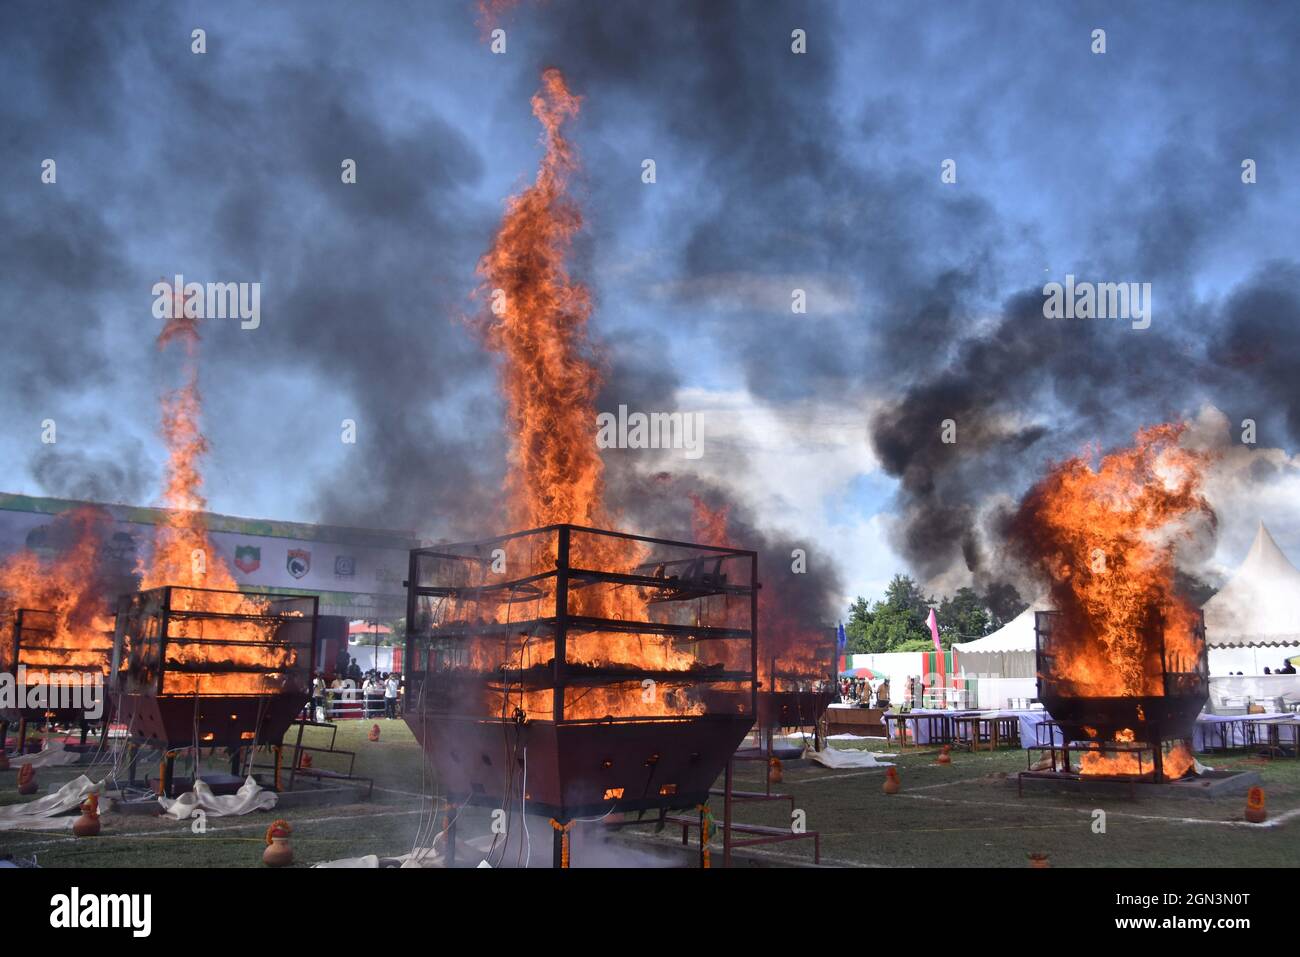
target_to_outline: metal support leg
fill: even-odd
[[[700,818],[700,865],[702,869],[711,869],[711,864],[709,842],[710,842],[709,811],[707,804],[701,804],[699,808]]]
[[[162,796],[175,797],[172,793],[174,773],[175,753],[168,750],[164,755],[163,759],[160,764],[160,774],[158,794]]]

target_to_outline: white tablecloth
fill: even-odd
[[[1255,723],[1262,720],[1295,716],[1281,712],[1249,715],[1199,715],[1193,728],[1193,750],[1199,752],[1222,746],[1241,747],[1246,744],[1243,722]],[[988,718],[997,717],[1016,717],[1019,721],[1021,747],[1026,749],[1047,746],[1046,732],[1040,727],[1052,717],[1044,710],[1011,711],[1005,710],[974,712],[947,711],[932,709],[915,709],[908,714],[918,717],[930,715],[975,714]],[[910,732],[915,732],[917,744],[930,743],[929,722],[908,719],[907,725]],[[890,734],[896,735],[899,722],[896,716],[889,715]],[[1056,745],[1062,745],[1062,736],[1059,728],[1052,728],[1052,736]],[[1257,741],[1267,732],[1259,731]]]
[[[1241,747],[1246,744],[1244,722],[1256,723],[1262,720],[1295,716],[1285,713],[1268,713],[1244,715],[1199,715],[1193,730],[1193,751],[1202,752],[1211,748],[1226,747]],[[1256,733],[1256,740],[1261,740],[1267,733],[1267,729],[1259,729]]]
[[[1038,746],[1037,726],[1050,717],[1045,710],[1000,710],[978,711],[925,709],[914,709],[908,714],[923,717],[929,715],[976,715],[986,718],[1002,717],[1019,719],[1021,746],[1027,748]],[[929,723],[924,721],[907,720],[908,731],[915,732],[917,744],[930,743]],[[890,734],[894,735],[899,722],[894,715],[889,715]],[[1056,733],[1056,742],[1060,743],[1059,729]]]

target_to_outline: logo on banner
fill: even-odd
[[[355,557],[348,555],[338,555],[335,559],[335,575],[339,577],[351,577],[355,575]]]
[[[240,545],[236,547],[234,564],[243,573],[250,574],[260,568],[260,547]]]
[[[300,579],[307,574],[311,566],[311,552],[304,550],[293,549],[288,551],[286,567],[290,575],[296,579]]]

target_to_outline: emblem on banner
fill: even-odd
[[[338,555],[335,559],[335,575],[339,577],[353,577],[355,574],[355,558],[350,555]]]
[[[306,550],[290,549],[287,556],[286,567],[290,575],[296,579],[301,579],[309,572],[311,565],[311,552]]]
[[[236,547],[234,564],[243,573],[250,574],[260,568],[260,547],[242,545]]]

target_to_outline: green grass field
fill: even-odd
[[[1065,794],[1017,794],[1013,775],[1026,765],[1023,751],[954,753],[951,766],[936,766],[932,750],[903,753],[898,760],[903,792],[892,796],[882,794],[883,770],[828,770],[817,765],[789,766],[779,790],[792,793],[810,828],[821,833],[823,865],[903,867],[1026,866],[1029,852],[1048,853],[1055,867],[1157,867],[1294,866],[1300,859],[1300,760],[1266,760],[1250,755],[1202,757],[1213,768],[1251,768],[1261,774],[1274,827],[1246,825],[1242,795],[1210,800],[1100,798]],[[0,831],[0,852],[58,867],[260,867],[263,831],[275,816],[291,821],[298,865],[363,854],[391,856],[409,852],[429,805],[419,799],[435,785],[425,778],[420,751],[402,721],[381,721],[381,741],[366,741],[367,722],[341,723],[337,747],[357,751],[357,773],[376,779],[372,801],[207,820],[206,833],[194,834],[188,823],[150,816],[105,815],[103,834],[79,840],[68,832]],[[695,864],[695,850],[683,852],[678,828],[641,826],[608,834],[594,823],[574,842],[574,863]],[[812,842],[799,840],[738,852],[735,863],[758,867],[812,862]],[[789,827],[788,803],[738,803],[735,819],[750,823]],[[529,817],[534,866],[549,864],[549,831],[545,819]],[[763,770],[756,761],[736,764],[736,788],[761,791]],[[467,809],[460,820],[461,839],[489,832],[487,811]],[[41,794],[83,772],[77,768],[40,769]],[[0,773],[0,805],[19,801],[14,771]],[[1106,811],[1105,833],[1094,832],[1094,810]],[[324,744],[327,733],[310,728],[308,743]],[[721,820],[721,800],[716,798],[714,814]],[[316,756],[317,766],[327,766],[329,757]]]

